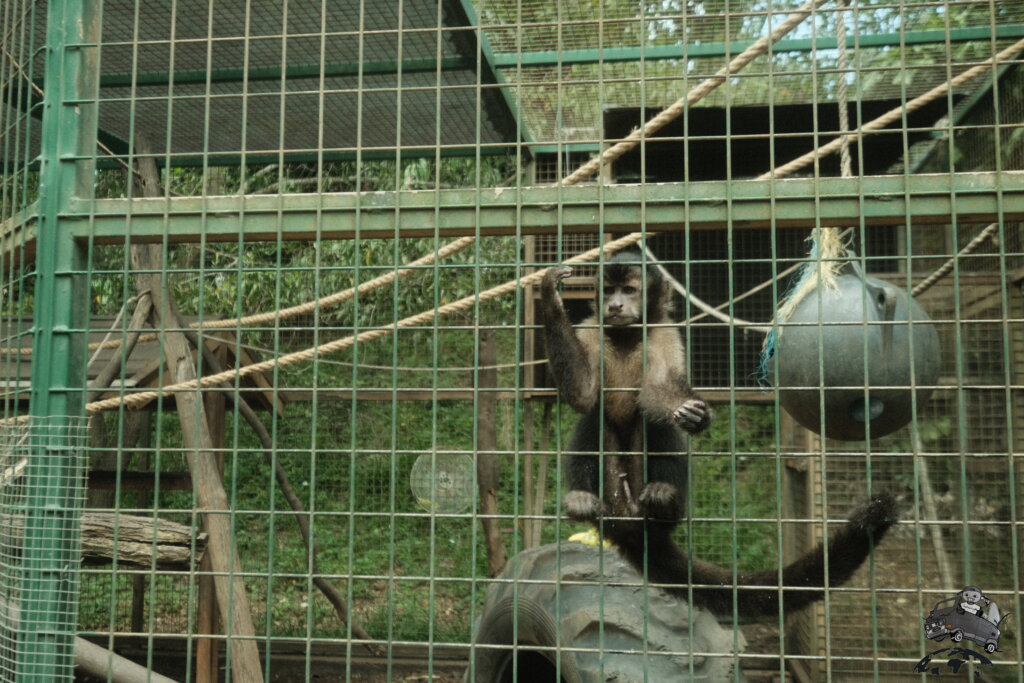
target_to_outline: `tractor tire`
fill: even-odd
[[[513,683],[517,681],[567,683],[627,683],[646,681],[735,681],[734,631],[722,627],[711,613],[695,608],[655,587],[644,587],[642,577],[615,552],[573,542],[565,542],[524,551],[511,560],[502,574],[491,586],[475,630],[466,680],[475,683]],[[687,652],[719,653],[723,656],[691,655]]]

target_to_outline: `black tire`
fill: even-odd
[[[997,648],[997,644],[993,642],[989,642],[984,645],[985,652],[991,654],[995,652]]]
[[[952,641],[958,643],[962,641],[964,636],[963,632],[960,630],[955,630],[950,636]]]
[[[556,682],[573,683],[633,682],[648,681],[704,680],[709,681],[734,680],[734,658],[681,654],[692,651],[728,654],[734,652],[732,631],[722,627],[711,613],[696,609],[656,588],[645,588],[638,573],[615,552],[570,542],[527,550],[515,557],[490,589],[474,634],[470,668],[464,679],[475,683]]]

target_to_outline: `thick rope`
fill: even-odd
[[[123,404],[127,408],[137,408],[158,398],[177,392],[211,386],[227,381],[311,360],[318,355],[325,355],[349,348],[358,343],[364,343],[385,337],[398,329],[412,327],[431,322],[436,318],[469,309],[477,303],[493,299],[511,292],[520,287],[538,284],[550,267],[474,295],[470,295],[459,300],[403,319],[386,328],[370,330],[276,358],[211,375],[195,380],[166,386],[158,390],[126,395],[88,403],[85,408],[88,415],[116,408]],[[566,260],[564,264],[583,263],[597,260],[602,253],[611,254],[640,241],[647,233],[636,232]]]
[[[361,295],[392,283],[398,278],[406,275],[421,267],[430,265],[466,249],[475,242],[476,237],[463,237],[402,267],[367,281],[358,286],[334,293],[313,301],[283,309],[226,320],[211,320],[191,323],[190,328],[206,330],[232,328],[278,322],[308,314],[315,311],[339,305],[353,298],[357,292]],[[88,350],[120,347],[123,340],[116,339],[90,344]],[[32,350],[29,346],[24,348],[1,348],[0,354],[12,354],[31,355]],[[159,335],[151,333],[139,336],[138,343],[149,342],[159,339]]]
[[[912,296],[916,297],[925,292],[951,271],[959,258],[972,253],[986,241],[993,238],[998,234],[999,223],[992,223],[984,229],[953,257],[948,260],[927,278],[912,289]]]
[[[837,56],[838,88],[837,99],[839,107],[839,131],[844,141],[840,149],[840,164],[842,177],[852,177],[852,161],[850,151],[850,139],[846,136],[850,130],[848,104],[848,87],[846,78],[848,67],[848,62],[846,42],[847,36],[845,18],[846,0],[839,0],[840,10],[836,14],[837,28]]]
[[[904,113],[909,114],[925,106],[934,100],[944,95],[951,89],[965,84],[992,69],[996,64],[1013,58],[1024,49],[1024,38],[1000,52],[991,58],[972,67],[947,82],[938,85],[927,92],[909,101],[904,105],[898,106],[844,136],[839,137],[785,164],[758,176],[757,180],[786,177],[812,163],[817,159],[833,153],[841,148],[845,140],[849,143],[857,140],[869,132],[880,130],[902,119]]]
[[[835,290],[839,270],[847,253],[847,247],[840,228],[834,227],[817,226],[812,229],[810,237],[812,244],[810,259],[803,267],[801,275],[780,304],[774,317],[774,322],[786,322],[803,299],[820,285]],[[838,81],[837,96],[840,149],[840,163],[841,177],[849,178],[853,175],[850,148],[850,132],[847,77],[848,62],[846,42],[845,0],[838,0],[838,10],[836,14],[837,63],[837,77]],[[762,368],[771,354],[776,337],[783,333],[780,328],[777,333],[768,334],[764,344]]]

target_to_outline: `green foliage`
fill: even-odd
[[[692,446],[699,451],[691,457],[690,500],[690,516],[696,520],[712,518],[726,520],[770,519],[776,517],[782,483],[777,478],[778,461],[775,452],[775,409],[774,405],[756,406],[719,406],[719,419],[707,432],[692,440]],[[735,564],[742,570],[758,570],[776,566],[778,559],[778,529],[774,523],[743,521],[694,521],[691,535],[681,540],[699,558],[728,566]]]

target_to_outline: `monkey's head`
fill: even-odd
[[[661,322],[667,317],[671,301],[667,285],[656,265],[648,261],[645,269],[641,252],[635,249],[627,249],[616,254],[605,262],[603,282],[603,304],[602,319],[607,326],[622,327],[644,322],[644,305],[646,296],[647,322]],[[646,284],[643,280],[646,271]]]

